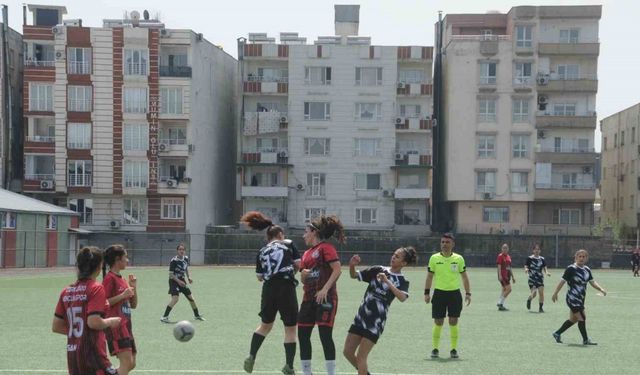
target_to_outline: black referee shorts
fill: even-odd
[[[298,308],[298,302],[294,282],[290,279],[272,279],[264,282],[261,297],[261,309],[259,315],[262,319],[263,323],[268,324],[273,323],[278,312],[283,322],[284,326],[294,326],[297,324]]]
[[[435,289],[431,302],[432,306],[432,319],[443,319],[448,315],[449,317],[456,318],[460,317],[463,304],[462,296],[460,290],[446,291]]]

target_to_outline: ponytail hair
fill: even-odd
[[[78,253],[76,258],[77,276],[78,280],[85,280],[90,278],[100,266],[103,260],[103,254],[101,250],[97,247],[93,246],[88,246],[81,249]]]
[[[274,238],[281,233],[285,233],[284,232],[283,228],[273,223],[272,220],[262,213],[257,211],[249,211],[242,216],[240,220],[243,223],[253,230],[257,230],[259,231],[267,229],[266,233],[269,241]]]
[[[402,247],[400,248],[402,251],[404,255],[404,259],[403,260],[408,264],[406,265],[415,264],[417,260],[417,256],[415,248],[411,246],[405,246],[407,247]]]
[[[106,275],[107,267],[110,269],[114,264],[116,260],[126,254],[126,250],[123,245],[119,244],[113,244],[106,248],[104,254],[104,260],[102,269],[103,279]]]
[[[345,242],[344,228],[339,218],[335,215],[327,216],[322,215],[313,219],[308,225],[311,229],[317,232],[320,239],[323,240],[333,237],[341,244]]]

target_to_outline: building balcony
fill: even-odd
[[[433,85],[430,83],[411,83],[397,82],[397,95],[406,96],[431,96],[433,92]]]
[[[433,47],[413,46],[398,46],[397,49],[397,57],[399,62],[428,61],[433,61]]]
[[[257,44],[245,44],[243,51],[243,58],[247,60],[255,60],[259,59],[266,60],[287,60],[289,56],[289,46],[280,44]]]
[[[538,53],[541,55],[588,55],[599,56],[599,43],[538,43]]]
[[[24,67],[27,68],[55,68],[55,60],[37,60],[29,58],[25,60],[24,61]]]
[[[55,138],[54,136],[44,135],[33,135],[31,136],[26,136],[26,142],[39,143],[53,143],[55,142]]]
[[[394,191],[394,199],[427,199],[431,198],[431,189],[427,188],[405,188],[397,187]]]
[[[271,149],[266,148],[258,150],[244,150],[242,151],[240,164],[253,165],[258,165],[262,164],[267,165],[272,165],[289,166],[288,149],[284,148],[275,148]]]
[[[593,148],[585,149],[557,149],[553,148],[541,148],[536,151],[536,162],[558,164],[582,164],[595,165],[597,155]]]
[[[275,198],[288,198],[288,187],[284,186],[242,186],[241,191],[242,197],[252,197]]]
[[[257,77],[250,77],[249,80],[244,82],[243,91],[245,94],[254,95],[281,95],[283,96],[288,94],[288,81],[284,78],[277,81],[262,81],[257,79]]]
[[[555,128],[571,128],[592,129],[596,129],[597,123],[597,117],[595,112],[586,113],[582,115],[572,116],[556,116],[551,113],[553,112],[538,112],[536,116],[536,129]]]
[[[390,168],[423,168],[432,166],[432,158],[431,154],[420,154],[413,151],[398,151],[394,153],[395,161],[395,165]]]
[[[188,66],[159,66],[159,73],[161,77],[184,77],[188,78],[192,77],[192,67]]]
[[[543,78],[538,80],[537,90],[541,93],[548,92],[592,92],[594,93],[598,91],[598,82],[595,76],[583,76],[579,78],[570,79],[559,77],[553,77],[553,75],[547,79]]]
[[[531,92],[535,86],[535,81],[533,77],[528,77],[522,76],[524,77],[518,77],[514,78],[513,83],[513,87],[514,91],[519,92]]]
[[[190,184],[192,180],[190,177],[179,178],[175,176],[160,176],[158,180],[157,187],[159,194],[188,194]]]
[[[402,117],[397,117],[395,121],[396,130],[399,132],[406,132],[404,133],[413,132],[431,132],[433,127],[433,121],[429,119],[412,118]]]
[[[35,173],[37,174],[31,173],[25,173],[24,179],[30,181],[54,180],[55,178],[55,174],[47,174]]]
[[[81,174],[75,173],[77,174],[69,174],[68,176],[67,183],[69,187],[91,187],[92,185],[92,174]]]
[[[193,146],[187,143],[187,139],[159,139],[158,148],[158,156],[163,157],[188,157],[191,150],[192,150]]]
[[[49,173],[27,173],[24,175],[23,186],[23,191],[28,192],[53,192],[55,189],[55,174]]]
[[[595,184],[591,183],[581,184],[544,183],[536,183],[534,197],[535,200],[553,201],[593,201],[595,198]]]
[[[288,128],[288,116],[286,112],[269,111],[271,112],[245,112],[244,117],[243,136],[250,136],[262,134],[276,133],[280,131],[286,131]]]

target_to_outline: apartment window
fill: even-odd
[[[477,138],[477,154],[478,158],[496,158],[496,144],[495,146],[496,137],[493,135],[479,135]]]
[[[309,223],[312,220],[316,218],[321,216],[326,215],[326,209],[324,208],[305,208],[304,213],[305,223]]]
[[[148,73],[148,51],[145,49],[125,49],[125,54],[124,75],[131,75],[146,76]]]
[[[532,46],[532,38],[533,26],[517,25],[516,28],[516,47],[527,48]]]
[[[529,99],[514,99],[512,102],[512,119],[514,123],[525,123],[529,121]]]
[[[162,114],[183,114],[183,92],[182,88],[160,88],[160,110]]]
[[[423,223],[420,219],[420,209],[409,209],[403,208],[401,209],[396,209],[394,221],[396,225],[420,225]]]
[[[381,146],[381,139],[377,138],[354,138],[354,156],[361,156],[378,157],[382,155]]]
[[[377,223],[377,208],[356,208],[356,224],[373,224]]]
[[[554,104],[554,116],[576,116],[576,104],[574,103],[556,103],[558,104]]]
[[[483,207],[483,222],[492,223],[509,223],[509,207]]]
[[[161,200],[162,212],[161,219],[169,219],[180,220],[184,219],[184,198],[162,198]]]
[[[280,186],[279,181],[279,174],[276,172],[256,172],[251,178],[251,186],[272,187],[276,186]]]
[[[304,120],[329,120],[331,117],[330,103],[326,102],[304,102]]]
[[[278,138],[258,138],[256,139],[257,151],[260,152],[277,152],[278,146]]]
[[[478,121],[483,122],[496,122],[496,99],[480,99],[479,102],[478,117]]]
[[[476,174],[476,192],[483,193],[495,193],[496,189],[495,182],[495,176],[496,172],[490,171],[477,171]]]
[[[558,79],[563,80],[576,80],[580,79],[580,66],[576,64],[565,64],[557,66],[557,71]]]
[[[617,146],[617,142],[618,136],[617,138],[617,133],[615,133],[614,136],[614,143],[613,145],[615,149]]]
[[[374,174],[356,173],[354,176],[354,190],[377,190],[381,189],[381,178],[380,174]]]
[[[379,120],[382,118],[381,109],[381,103],[355,103],[355,117],[357,120],[370,121],[375,120]]]
[[[481,62],[480,65],[480,84],[485,84],[496,85],[496,77],[497,63],[493,62]]]
[[[30,118],[28,124],[28,134],[26,140],[33,142],[55,142],[55,118]]]
[[[67,128],[67,148],[72,149],[91,149],[91,123],[68,123]]]
[[[382,85],[382,68],[374,67],[356,67],[355,75],[356,77],[356,85],[365,86],[377,86]]]
[[[258,68],[257,71],[258,76],[258,80],[265,82],[288,82],[288,69],[274,68]]]
[[[285,103],[269,102],[258,102],[256,107],[256,111],[259,112],[287,112],[287,104]]]
[[[413,118],[419,118],[421,115],[421,106],[419,105],[409,105],[401,104],[400,107],[400,111],[399,115],[400,117]]]
[[[44,84],[30,83],[29,90],[29,111],[47,111],[49,112],[53,111],[53,85]]]
[[[562,188],[567,189],[575,189],[577,186],[577,173],[562,173],[561,177],[562,179]]]
[[[124,186],[127,188],[148,188],[148,170],[149,168],[147,160],[128,160],[124,162]]]
[[[185,127],[167,127],[165,128],[161,128],[159,133],[160,139],[160,143],[164,143],[174,145],[182,145],[186,144],[186,140],[187,136],[186,133],[187,131]]]
[[[91,48],[78,48],[70,47],[68,50],[68,74],[82,74],[84,75],[91,74]]]
[[[515,62],[515,84],[526,84],[532,82],[532,63],[528,62]]]
[[[580,152],[592,152],[592,151],[589,146],[589,139],[578,139],[577,142],[577,151]]]
[[[527,158],[528,151],[529,137],[528,135],[512,135],[512,158]]]
[[[182,181],[186,175],[186,159],[167,159],[163,158],[160,162],[159,170],[160,180],[165,181],[172,179],[179,181]],[[276,185],[277,187],[277,180]]]
[[[17,214],[14,212],[1,212],[0,210],[0,227],[6,229],[16,229],[17,225]]]
[[[133,88],[124,88],[123,92],[124,104],[124,113],[138,113],[142,114],[147,113],[148,105],[148,101],[147,88]]]
[[[579,209],[558,209],[553,213],[555,213],[554,218],[554,224],[580,225],[581,219],[581,213]]]
[[[305,83],[311,85],[331,85],[331,71],[332,73],[331,67],[305,67]]]
[[[79,224],[91,224],[93,216],[92,217],[93,211],[93,199],[77,199],[73,198],[75,199],[70,199],[68,203],[69,209],[75,212],[80,214],[79,219]]]
[[[46,229],[51,230],[56,230],[57,228],[57,216],[53,215],[47,215],[46,220]]]
[[[604,137],[603,143],[602,145],[604,150],[606,151],[607,149],[607,144],[608,142],[607,137]]]
[[[511,191],[514,193],[528,193],[528,172],[511,172]]]
[[[326,193],[326,175],[323,173],[307,173],[307,197],[325,197]]]
[[[92,86],[68,86],[68,110],[72,112],[91,112],[92,102]]]
[[[579,29],[561,29],[560,32],[559,42],[562,43],[578,43],[579,37]]]
[[[416,69],[403,69],[398,71],[398,82],[406,84],[421,84],[426,82],[425,71]]]
[[[621,131],[620,142],[620,146],[624,146],[625,135],[625,131],[623,130]]]
[[[52,180],[55,176],[55,156],[51,155],[39,155],[25,155],[25,180]]]
[[[147,199],[123,199],[123,223],[126,225],[146,225],[147,221]]]
[[[149,143],[148,124],[130,124],[124,123],[124,137],[123,142],[124,146],[124,150],[129,151],[147,151]]]
[[[314,156],[328,156],[330,153],[330,138],[304,138],[304,147],[305,155]]]
[[[68,186],[75,187],[90,187],[92,183],[92,160],[68,160]]]

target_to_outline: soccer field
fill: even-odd
[[[594,277],[609,293],[606,297],[598,296],[596,290],[588,287],[586,309],[589,334],[599,346],[584,347],[576,325],[563,334],[564,344],[556,344],[551,335],[568,316],[563,289],[560,302],[553,304],[550,297],[563,270],[551,269],[552,276],[546,280],[547,289],[544,315],[527,311],[525,305],[528,289],[524,272],[517,272],[514,291],[506,301],[509,312],[498,312],[496,306],[499,288],[494,269],[468,269],[473,295],[471,306],[463,310],[460,323],[459,360],[449,360],[449,331],[445,324],[440,350],[443,358],[436,360],[428,358],[431,347],[431,308],[423,301],[425,270],[421,268],[406,268],[405,273],[410,281],[410,297],[405,303],[393,302],[384,334],[370,355],[370,370],[373,375],[390,374],[628,374],[637,372],[637,354],[640,347],[636,322],[640,313],[640,278],[633,278],[630,271],[594,270]],[[176,342],[171,333],[172,326],[159,321],[167,302],[167,268],[128,268],[123,274],[135,273],[139,281],[139,306],[133,313],[133,328],[138,348],[137,367],[132,374],[243,374],[242,363],[248,351],[251,336],[259,321],[258,313],[261,284],[256,281],[251,267],[192,267],[194,282],[192,290],[206,322],[195,321],[196,335],[189,343]],[[2,305],[0,316],[0,374],[66,374],[65,337],[51,332],[53,312],[60,290],[75,279],[73,269],[45,270],[4,270],[0,272],[0,294]],[[341,354],[345,337],[367,285],[350,279],[344,267],[338,284],[339,304],[334,334],[339,374],[356,374]],[[279,374],[284,362],[282,327],[279,320],[258,353],[254,374]],[[322,350],[316,331],[312,340],[314,374],[325,374]],[[171,314],[172,321],[194,318],[187,302],[182,298]],[[299,360],[294,365],[299,375]]]

